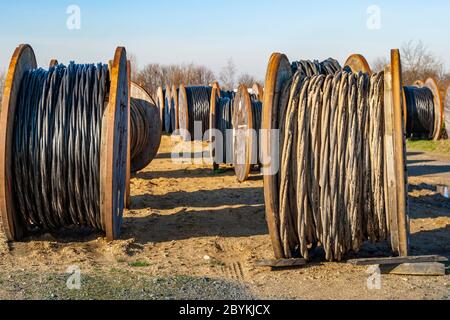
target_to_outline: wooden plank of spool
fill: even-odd
[[[149,119],[151,119],[151,124],[149,129],[151,138],[150,143],[145,146],[144,150],[138,155],[133,160],[131,164],[131,172],[137,172],[147,167],[153,160],[156,156],[158,152],[160,146],[162,134],[162,124],[160,118],[159,108],[155,105],[153,100],[148,92],[143,88],[136,83],[131,82],[130,96],[132,100],[133,99],[139,100],[144,103],[146,107],[145,111]]]
[[[253,134],[255,126],[253,122],[253,113],[250,94],[249,95],[248,88],[244,85],[240,85],[234,101],[233,126],[234,124],[233,151],[233,164],[237,179],[239,182],[243,182],[247,180],[250,174],[252,163],[254,163],[255,157],[254,147],[257,142],[254,134]]]
[[[211,144],[210,148],[211,152],[211,157],[213,161],[213,170],[215,171],[219,169],[219,164],[214,161],[215,160],[214,158],[213,151],[216,150],[215,139],[213,139],[213,132],[215,131],[216,127],[216,106],[217,98],[220,98],[221,94],[220,89],[217,83],[214,83],[212,89],[210,104],[210,132],[209,141]]]
[[[187,98],[186,88],[183,83],[182,85],[181,83],[179,90],[179,128],[181,132],[180,133],[181,137],[186,141],[190,140],[193,138],[189,136],[189,114]]]
[[[109,101],[104,113],[102,121],[101,151],[100,154],[100,194],[101,198],[100,209],[104,224],[107,239],[111,242],[120,236],[125,197],[126,179],[127,152],[128,146],[128,113],[127,109],[129,96],[128,85],[128,77],[126,51],[124,47],[118,47],[116,51],[111,70],[110,77],[111,83]]]
[[[361,266],[372,265],[398,265],[408,263],[426,263],[447,262],[448,258],[442,256],[430,255],[428,256],[412,256],[398,257],[376,258],[352,259],[346,262],[353,265]]]
[[[175,117],[175,124],[174,131],[177,130],[179,130],[179,106],[178,95],[178,91],[179,91],[176,85],[173,85],[171,91],[172,99],[173,105],[174,103]]]
[[[279,99],[283,84],[292,76],[292,71],[290,63],[288,59],[285,55],[278,53],[274,53],[270,58],[266,75],[262,120],[262,128],[265,132],[262,136],[261,146],[263,159],[262,163],[264,175],[264,186],[266,213],[266,217],[274,253],[276,259],[280,259],[285,258],[281,243],[279,231],[279,202],[278,173],[275,174],[273,168],[274,163],[270,158],[274,154],[279,154],[279,150],[273,150],[280,145],[275,141],[271,141],[276,138],[270,134],[270,130],[274,130],[279,129],[278,120],[278,107]]]
[[[13,131],[16,108],[18,97],[23,76],[27,71],[37,68],[36,58],[32,48],[28,45],[21,45],[16,48],[11,60],[6,78],[2,103],[2,111],[0,114],[0,208],[3,225],[6,237],[9,241],[15,241],[20,240],[23,236],[23,224],[17,216],[12,189],[12,163],[15,159],[12,155],[13,137]]]
[[[391,50],[391,64],[385,67],[385,129],[386,133],[385,140],[385,150],[386,166],[385,179],[387,187],[386,193],[387,203],[387,213],[389,220],[389,227],[391,235],[391,244],[393,252],[403,257],[408,256],[409,246],[409,220],[408,215],[407,190],[406,142],[403,118],[403,110],[402,106],[403,102],[402,93],[401,63],[399,50]]]
[[[157,95],[157,99],[156,103],[160,113],[160,117],[161,123],[164,123],[164,107],[165,97],[164,92],[162,87],[158,87],[156,95]],[[162,128],[161,129],[162,131]]]
[[[130,101],[130,95],[128,95],[127,115],[128,121],[128,137],[127,154],[126,177],[125,203],[125,208],[130,209],[131,207],[131,129],[130,131],[131,125],[131,117],[130,110],[131,106]],[[128,93],[131,89],[131,63],[128,59],[127,64],[127,73]]]
[[[58,65],[58,60],[56,59],[52,59],[49,64],[49,68],[51,68],[57,65]]]
[[[450,86],[449,86],[446,91],[446,95],[445,99],[444,110],[445,128],[447,133],[447,136],[450,140]]]
[[[299,267],[307,265],[307,261],[304,259],[276,259],[274,260],[260,260],[255,262],[255,267],[269,267],[274,269],[289,268]]]
[[[369,64],[363,55],[359,54],[352,54],[346,61],[344,65],[344,67],[348,67],[355,73],[361,72],[366,73],[370,75],[372,75],[372,71],[369,65]]]
[[[257,97],[260,102],[263,102],[264,96],[264,89],[262,85],[258,83],[255,83],[252,88],[253,92]]]
[[[446,268],[444,264],[440,263],[404,263],[406,264],[394,265],[388,265],[380,266],[381,273],[384,274],[406,276],[446,276]]]
[[[441,95],[438,84],[437,84],[436,80],[432,78],[428,78],[422,86],[429,88],[433,92],[434,100],[434,104],[435,120],[433,136],[433,140],[436,141],[440,140],[443,122],[444,108]]]

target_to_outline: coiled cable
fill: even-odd
[[[189,123],[187,128],[193,139],[194,137],[194,126],[196,122],[201,123],[202,129],[202,138],[205,133],[210,127],[209,123],[210,119],[210,103],[212,88],[204,86],[196,86],[194,87],[186,87],[186,93]]]
[[[425,137],[428,139],[432,139],[435,131],[435,123],[436,117],[435,113],[434,98],[433,92],[429,88],[425,87],[405,86],[404,90],[407,108],[407,118],[406,131],[408,136]]]
[[[100,149],[102,125],[102,118],[109,93],[110,79],[107,65],[79,65],[72,63],[67,67],[59,64],[48,71],[39,69],[26,72],[21,84],[14,125],[13,164],[13,188],[18,210],[25,224],[30,224],[45,230],[55,230],[70,226],[81,226],[104,230],[104,222],[100,210]]]

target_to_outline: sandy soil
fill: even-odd
[[[246,183],[238,184],[231,170],[215,173],[207,164],[173,164],[170,158],[171,139],[164,136],[159,156],[146,170],[138,174],[132,181],[132,210],[126,211],[122,239],[109,244],[100,234],[94,235],[84,232],[53,235],[36,235],[19,243],[0,242],[0,299],[112,298],[127,299],[190,298],[236,299],[255,298],[286,299],[450,299],[450,277],[404,277],[383,275],[381,290],[368,290],[367,285],[367,268],[355,267],[342,263],[324,263],[320,253],[308,267],[294,270],[273,271],[254,267],[255,260],[273,257],[272,250],[265,221],[262,177],[256,174]],[[438,254],[450,256],[450,201],[438,193],[435,185],[444,183],[450,173],[450,159],[439,158],[437,162],[433,156],[416,152],[409,154],[409,164],[413,170],[410,179],[412,241],[412,254]],[[72,264],[80,267],[83,277],[82,293],[69,294],[64,286],[67,278],[66,271]],[[387,244],[367,245],[359,256],[389,255]]]

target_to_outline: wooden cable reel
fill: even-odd
[[[131,159],[131,172],[134,173],[144,169],[151,163],[156,156],[160,147],[162,127],[159,110],[149,93],[144,88],[133,82],[131,82],[130,94],[131,102],[131,109],[134,103],[139,103],[144,105],[148,124],[150,124],[149,131],[149,136],[144,148],[136,156]]]
[[[171,111],[171,105],[172,93],[171,88],[170,86],[166,86],[164,104],[164,114],[163,131],[166,133],[171,134],[172,132]]]
[[[234,129],[233,146],[233,163],[237,179],[240,183],[248,180],[252,167],[258,164],[259,152],[258,129],[259,125],[255,121],[254,111],[252,107],[252,100],[247,87],[244,85],[240,85],[237,92],[234,103],[233,125]]]
[[[386,198],[387,216],[389,227],[391,248],[394,253],[401,256],[408,256],[408,241],[409,233],[407,207],[407,184],[406,163],[406,152],[402,108],[403,103],[400,55],[398,50],[391,50],[391,64],[385,68],[384,100],[385,106],[385,152],[386,162],[385,179],[387,183]],[[262,138],[262,148],[266,213],[266,218],[268,225],[274,253],[276,259],[287,259],[283,249],[280,232],[280,208],[278,160],[280,156],[278,139],[277,135],[265,134]],[[287,57],[279,53],[274,53],[270,59],[266,75],[262,125],[262,129],[267,132],[280,129],[278,107],[283,87],[293,76],[291,65]],[[354,55],[348,59],[346,65],[354,72],[360,71],[369,73],[370,69],[362,56]]]
[[[118,47],[115,54],[110,75],[110,88],[107,106],[103,114],[100,148],[100,214],[104,223],[103,230],[106,234],[107,239],[112,241],[120,236],[123,215],[126,187],[126,176],[128,137],[128,76],[126,52],[125,48]],[[5,85],[5,93],[2,103],[2,112],[0,116],[1,127],[0,131],[1,149],[0,170],[0,211],[6,236],[9,241],[19,241],[25,234],[26,226],[19,218],[16,205],[12,191],[13,179],[12,168],[13,154],[12,156],[15,112],[22,80],[26,72],[37,68],[36,57],[30,45],[20,45],[15,51],[11,60]]]
[[[172,117],[172,125],[173,131],[175,131],[179,130],[179,90],[176,85],[173,85],[171,91],[171,95],[172,95],[171,99],[172,109],[173,114]]]
[[[259,101],[263,102],[264,96],[264,89],[262,85],[258,83],[255,83],[252,87],[253,93],[255,94]]]
[[[447,134],[447,139],[450,139],[450,87],[449,85],[446,91],[446,95],[444,105],[444,113],[445,127]]]

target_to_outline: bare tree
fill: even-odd
[[[389,63],[389,61],[387,57],[379,57],[375,59],[372,66],[372,71],[377,72],[377,73],[383,71],[384,71],[385,65],[386,67]]]
[[[401,51],[402,55],[403,79],[405,84],[411,84],[418,80],[423,80],[429,77],[433,77],[440,82],[445,76],[444,63],[434,55],[422,41],[414,42],[415,41],[410,41],[403,44]]]
[[[222,88],[226,90],[233,90],[235,87],[235,83],[236,67],[234,63],[232,58],[230,58],[227,62],[226,66],[223,67],[219,78],[221,85]]]
[[[240,75],[237,82],[239,86],[240,85],[243,84],[247,86],[249,88],[251,88],[254,84],[258,82],[255,77],[251,76],[253,75],[247,74],[246,73],[241,75]]]
[[[178,85],[183,84],[188,85],[207,85],[211,83],[215,80],[214,74],[211,70],[204,66],[200,66],[192,64],[184,65],[169,65],[149,64],[138,72],[135,78],[136,82],[145,87],[148,91],[154,95],[159,86],[165,87],[171,85]]]
[[[136,81],[136,78],[139,70],[137,57],[135,54],[131,53],[127,53],[127,57],[130,62],[131,66],[131,79],[132,81]]]

